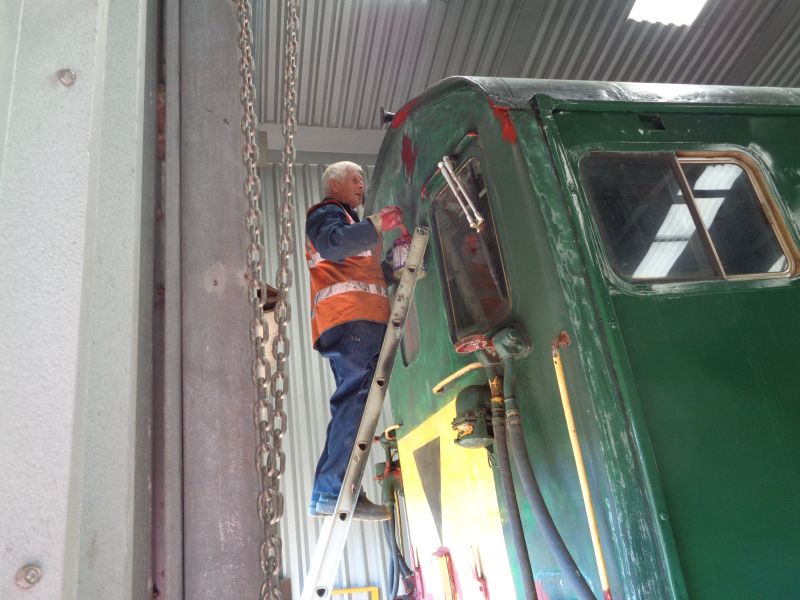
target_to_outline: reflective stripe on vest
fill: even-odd
[[[333,284],[318,291],[313,299],[312,310],[314,310],[320,303],[329,298],[341,294],[351,292],[363,292],[377,295],[388,299],[388,292],[386,287],[375,284],[358,281],[347,281]]]

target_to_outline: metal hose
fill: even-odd
[[[522,430],[520,416],[513,390],[514,386],[513,372],[514,360],[530,350],[530,345],[521,331],[513,326],[496,333],[492,341],[503,364],[503,387],[502,391],[508,446],[514,457],[514,462],[524,491],[544,537],[559,566],[580,600],[597,600],[566,546],[555,524],[544,500],[530,461]],[[493,396],[497,395],[497,391],[493,390]]]
[[[409,578],[413,577],[414,572],[407,564],[397,543],[396,539],[397,517],[395,493],[400,487],[399,483],[394,477],[388,477],[383,480],[383,504],[390,510],[391,518],[383,523],[383,531],[391,558],[389,574],[389,579],[391,586],[389,598],[393,600],[398,597],[400,579],[405,580],[407,589],[409,584]]]
[[[580,600],[596,600],[590,587],[584,578],[562,538],[546,505],[530,462],[513,391],[513,380],[511,376],[513,359],[505,359],[504,363],[505,367],[504,390],[505,403],[510,409],[505,417],[508,430],[508,442],[523,489],[545,539],[559,566]]]
[[[388,598],[394,600],[397,596],[399,588],[399,573],[397,551],[396,545],[394,541],[393,524],[394,526],[394,516],[389,520],[383,522],[383,531],[385,540],[387,544],[390,555],[389,572],[390,592]]]
[[[493,400],[492,405],[492,421],[495,451],[500,478],[504,494],[511,532],[512,542],[519,564],[520,574],[526,599],[533,599],[537,598],[530,560],[527,549],[518,505],[514,488],[505,430],[505,411],[502,404]]]

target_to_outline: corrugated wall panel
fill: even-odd
[[[257,74],[256,80],[258,109],[258,116],[261,121],[275,123],[282,117],[283,75],[285,64],[285,42],[284,27],[285,19],[284,2],[253,2],[253,11],[254,47],[253,51]],[[272,24],[268,27],[262,27],[266,23]]]
[[[443,77],[456,74],[520,77],[721,84],[800,86],[798,3],[781,0],[749,0],[745,2],[710,0],[692,27],[637,22],[626,19],[635,0],[452,0],[304,0],[301,4],[300,61],[298,122],[304,125],[378,130],[378,106],[395,109]],[[257,56],[261,57],[261,120],[278,123],[281,111],[282,59],[284,12],[281,2],[256,3]]]
[[[321,451],[329,418],[328,399],[335,387],[328,363],[312,348],[309,317],[309,281],[304,255],[304,224],[306,210],[320,199],[320,180],[325,164],[301,164],[296,167],[296,200],[294,208],[294,253],[291,259],[293,282],[290,295],[291,313],[289,332],[291,344],[289,366],[290,390],[288,407],[288,430],[283,442],[286,455],[286,470],[283,480],[285,512],[281,525],[283,548],[284,574],[292,579],[294,597],[298,597],[307,571],[322,521],[308,517],[306,513],[316,461]],[[378,585],[386,589],[389,558],[385,548],[380,525],[355,522],[351,528],[336,587]],[[277,261],[276,241],[278,233],[277,217],[280,198],[281,166],[274,165],[261,171],[265,211],[265,240],[268,280],[274,283]],[[380,486],[373,480],[371,463],[383,461],[382,449],[377,444],[373,447],[372,460],[364,479],[364,486],[371,500],[380,500]],[[386,427],[390,418],[387,401],[380,427]],[[371,174],[371,168],[365,166],[366,180]]]
[[[780,34],[773,45],[754,69],[747,81],[747,85],[767,85],[770,80],[783,80],[790,81],[793,86],[800,85],[800,11],[798,11],[788,23],[786,27]]]

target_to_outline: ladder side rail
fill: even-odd
[[[324,519],[300,600],[328,599],[331,595],[333,585],[348,534],[361,482],[386,393],[389,380],[416,283],[421,270],[429,234],[427,228],[417,227],[414,233],[405,268],[398,285],[390,316],[354,445],[345,475],[343,485],[332,516]]]

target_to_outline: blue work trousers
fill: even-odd
[[[387,325],[367,321],[353,321],[332,328],[324,332],[318,340],[317,349],[330,363],[337,388],[330,399],[331,419],[328,426],[325,444],[316,468],[311,501],[311,507],[322,498],[338,497],[358,430]]]

